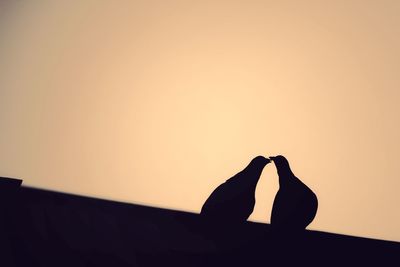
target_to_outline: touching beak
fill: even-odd
[[[269,159],[270,161],[274,161],[275,159],[275,157],[270,156]]]

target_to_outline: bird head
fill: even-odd
[[[258,156],[254,158],[253,158],[250,163],[246,166],[246,168],[241,171],[246,173],[249,172],[257,172],[255,173],[261,172],[266,165],[272,161],[270,159],[263,156]]]
[[[289,168],[289,163],[287,159],[283,156],[281,155],[277,155],[279,156],[270,156],[269,159],[274,162],[274,163],[278,169],[281,168]]]
[[[263,156],[259,156],[255,157],[251,162],[251,165],[259,165],[264,166],[272,161],[271,160],[270,158],[267,158]]]
[[[259,172],[257,171],[262,171],[265,166],[272,161],[270,159],[263,156],[258,156],[254,158],[253,158],[249,164],[242,170],[242,172],[246,172],[250,171],[250,172],[254,171]]]

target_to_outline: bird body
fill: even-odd
[[[275,197],[271,215],[271,225],[277,227],[287,229],[304,229],[314,220],[318,207],[318,199],[314,192],[308,187],[298,178],[294,175],[290,168],[289,164],[286,158],[282,156],[275,157],[271,157],[277,168],[279,179],[279,189]]]
[[[201,212],[202,215],[208,218],[219,221],[240,222],[246,221],[253,211],[255,203],[255,189],[263,169],[270,161],[270,160],[262,156],[258,156],[249,163],[247,167],[217,187],[211,194],[203,205]]]

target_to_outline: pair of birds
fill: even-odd
[[[221,222],[238,223],[246,221],[253,211],[255,204],[255,194],[256,186],[261,175],[262,171],[267,164],[273,161],[276,167],[279,178],[279,189],[274,199],[270,222],[272,226],[280,229],[291,230],[296,230],[305,229],[314,219],[317,211],[318,205],[317,197],[314,192],[295,176],[291,170],[288,160],[284,156],[280,156],[266,158],[262,156],[257,156],[241,171],[216,188],[207,199],[201,210],[202,215],[212,220]]]

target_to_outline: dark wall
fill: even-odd
[[[21,181],[1,179],[0,184],[1,216],[1,247],[3,254],[1,266],[152,266],[218,266],[261,265],[294,263],[300,265],[325,265],[331,263],[345,264],[350,263],[367,263],[400,262],[400,247],[398,243],[312,231],[290,232],[274,232],[269,225],[249,222],[239,225],[217,225],[204,219],[197,214],[97,199],[19,186]]]

